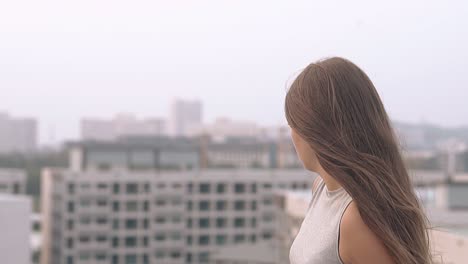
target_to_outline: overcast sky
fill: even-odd
[[[462,1],[384,1],[317,1],[218,1],[110,1],[83,0],[79,1],[0,1],[0,111],[6,111],[15,116],[33,116],[40,120],[40,138],[42,143],[77,137],[79,133],[79,121],[82,116],[110,117],[119,112],[131,112],[142,118],[152,116],[167,117],[171,100],[176,96],[203,100],[205,121],[210,121],[219,116],[258,121],[261,125],[284,123],[283,102],[287,84],[296,73],[310,62],[326,56],[342,56],[352,60],[366,71],[376,86],[392,119],[413,122],[425,121],[446,126],[468,125],[468,5]]]

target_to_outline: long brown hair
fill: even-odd
[[[430,250],[427,219],[417,198],[401,155],[399,145],[385,109],[373,84],[366,74],[353,63],[343,58],[334,57],[308,65],[297,77],[287,93],[285,101],[285,112],[288,123],[315,151],[319,162],[323,169],[339,182],[355,201],[362,218],[368,226],[381,240],[396,263],[409,264],[421,264],[432,263]]]

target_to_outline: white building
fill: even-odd
[[[189,136],[194,134],[199,130],[202,125],[203,120],[202,111],[202,103],[196,100],[192,101],[177,99],[172,103],[170,112],[171,132],[172,136]]]
[[[0,113],[0,153],[10,153],[12,152],[27,153],[35,151],[37,147],[37,123],[35,119],[31,118],[14,118],[10,116],[6,113]]]
[[[228,118],[217,118],[213,123],[201,125],[199,128],[195,128],[191,133],[197,135],[204,134],[209,135],[214,141],[219,142],[225,141],[227,138],[234,137],[241,137],[258,138],[262,136],[263,129],[254,122],[246,121],[232,120]]]
[[[1,262],[7,264],[31,264],[30,241],[30,235],[31,227],[30,223],[31,207],[31,202],[28,197],[23,196],[0,194],[0,217],[1,221],[0,228],[0,250]]]
[[[158,118],[153,118],[140,120],[131,114],[120,114],[111,119],[86,118],[81,121],[81,136],[83,140],[95,140],[112,141],[118,139],[119,137],[134,136],[154,136],[167,135],[167,125],[165,120]]]
[[[104,171],[90,169],[82,171],[56,170],[46,169],[43,174],[41,207],[43,216],[41,264],[112,263],[207,263],[210,253],[226,246],[248,242],[252,243],[272,240],[276,233],[275,209],[273,205],[273,193],[280,189],[306,190],[310,188],[312,176],[304,170],[234,170],[148,171],[110,170]]]
[[[22,170],[16,169],[12,169],[0,168],[0,193],[13,194],[25,194],[26,192],[26,172]]]

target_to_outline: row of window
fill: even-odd
[[[220,194],[228,192],[229,183],[218,183],[202,182],[195,185],[192,183],[187,183],[187,189],[188,193],[193,193],[195,186],[198,192],[203,194],[214,193],[220,193]],[[120,194],[123,190],[127,194],[137,194],[140,192],[150,193],[151,187],[149,183],[140,184],[136,183],[125,183],[127,184],[114,183],[112,186],[112,194]],[[252,193],[256,193],[259,184],[255,183],[249,183],[251,184],[237,182],[239,183],[233,183],[232,190],[235,193],[245,193],[249,191]],[[308,183],[294,183],[290,185],[291,189],[307,189],[309,185]],[[75,194],[75,183],[68,183],[68,194]],[[105,183],[98,183],[96,186],[98,190],[106,190],[109,186]],[[92,188],[90,183],[81,183],[80,188],[84,190]],[[264,183],[261,185],[263,189],[272,189],[272,183]],[[172,183],[172,189],[178,189],[182,188],[182,183]],[[158,183],[156,186],[157,189],[162,189],[166,188],[166,183]],[[287,188],[286,184],[279,184],[279,188]]]
[[[198,209],[202,211],[207,211],[211,209],[211,203],[215,204],[215,209],[218,211],[223,211],[228,209],[228,201],[224,200],[213,201],[207,200],[200,200],[198,203]],[[148,200],[139,202],[134,200],[124,202],[125,210],[128,212],[149,211],[150,204]],[[232,207],[234,210],[241,211],[246,210],[248,205],[251,210],[257,210],[257,202],[256,200],[248,202],[243,200],[237,200],[232,202]],[[118,212],[122,210],[122,202],[116,201],[112,201],[112,212]],[[75,202],[69,200],[67,207],[68,213],[73,213],[75,210]],[[86,208],[91,206],[91,200],[80,200],[80,208]],[[154,202],[158,206],[163,206],[167,205],[169,201],[163,199],[159,199]],[[105,200],[98,200],[96,203],[98,207],[107,207],[109,203]],[[172,205],[177,206],[182,203],[182,198],[175,198],[170,201]],[[264,198],[262,202],[265,205],[272,205],[273,201],[271,198]],[[187,210],[194,210],[194,201],[187,201]]]

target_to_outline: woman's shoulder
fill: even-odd
[[[387,264],[394,263],[391,258],[383,243],[364,221],[355,202],[352,200],[344,212],[340,223],[339,250],[340,256],[344,263],[355,263],[358,259],[360,263],[378,263]]]

